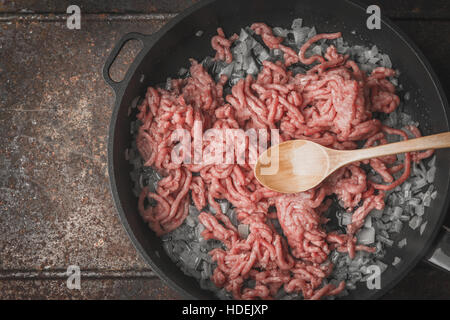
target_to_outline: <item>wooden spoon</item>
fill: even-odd
[[[255,175],[258,181],[266,187],[272,190],[283,193],[294,193],[308,190],[318,185],[333,172],[342,167],[353,162],[390,155],[409,152],[450,147],[450,132],[442,133],[374,147],[347,151],[330,149],[313,142],[305,140],[292,140],[284,142],[268,149],[259,157],[255,167]]]

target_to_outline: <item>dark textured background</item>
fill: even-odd
[[[114,98],[113,93],[101,78],[102,65],[118,39],[127,32],[153,33],[179,12],[196,2],[189,0],[82,1],[36,0],[10,1],[0,0],[0,299],[26,298],[77,299],[113,298],[118,299],[169,299],[181,297],[161,282],[138,255],[119,223],[109,191],[106,149],[108,125]],[[389,16],[414,40],[431,62],[449,96],[450,66],[448,62],[450,25],[450,2],[446,0],[421,0],[373,1],[363,0],[368,4],[380,4],[383,15]],[[450,298],[450,275],[421,262],[404,280],[384,297],[389,299]],[[65,11],[70,4],[80,5],[82,13],[81,30],[70,30],[66,28]],[[81,290],[67,290],[65,270],[71,264],[80,265],[82,272]],[[132,49],[118,64],[115,74],[121,76],[132,59]]]

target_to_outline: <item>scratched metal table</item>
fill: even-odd
[[[109,191],[106,149],[108,125],[114,96],[101,77],[102,64],[120,36],[132,31],[152,34],[178,13],[197,1],[180,0],[92,1],[82,0],[74,2],[52,0],[41,2],[33,0],[13,1],[0,0],[0,299],[176,299],[181,297],[159,280],[134,249],[118,220]],[[415,41],[432,63],[450,97],[450,67],[447,56],[450,51],[450,3],[446,0],[363,1],[369,4],[380,4],[383,15],[389,16]],[[388,299],[450,298],[450,275],[421,262],[404,280],[384,297]],[[81,30],[69,30],[66,25],[66,8],[72,4],[79,4],[82,16]],[[81,267],[81,289],[68,289],[66,283],[66,271],[69,264]],[[115,71],[120,76],[131,61],[134,48],[130,48],[130,52],[124,55]]]

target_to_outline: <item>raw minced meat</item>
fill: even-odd
[[[386,126],[372,116],[373,112],[390,113],[396,109],[400,101],[389,78],[395,75],[394,69],[380,67],[367,74],[347,55],[342,54],[331,44],[322,55],[316,54],[306,57],[309,48],[318,41],[341,38],[340,33],[314,35],[302,46],[299,53],[282,44],[284,37],[273,35],[271,28],[263,23],[255,23],[251,27],[269,49],[282,50],[283,61],[263,61],[261,70],[254,79],[250,74],[232,86],[231,93],[224,97],[224,86],[228,79],[223,74],[217,83],[200,63],[192,59],[188,78],[172,80],[168,89],[150,87],[139,107],[138,119],[143,123],[139,128],[136,144],[146,166],[152,166],[163,175],[154,193],[143,187],[139,200],[139,212],[156,234],[161,236],[179,227],[188,215],[191,200],[200,212],[198,219],[204,225],[203,238],[220,240],[226,247],[213,249],[209,253],[217,265],[211,277],[215,285],[232,293],[235,299],[273,298],[281,287],[286,293],[299,292],[307,299],[318,299],[324,296],[339,294],[345,287],[345,283],[321,285],[334,269],[329,257],[332,250],[347,252],[352,259],[357,251],[375,252],[376,248],[357,244],[356,233],[363,225],[366,217],[373,209],[382,210],[385,204],[385,191],[393,189],[406,180],[411,172],[411,161],[418,161],[431,155],[432,151],[406,154],[403,164],[397,164],[397,156],[392,156],[364,161],[383,178],[384,184],[370,181],[359,162],[340,169],[319,186],[309,191],[290,195],[280,194],[265,188],[254,177],[252,164],[178,163],[171,162],[171,154],[178,141],[174,135],[178,128],[202,134],[209,129],[279,129],[281,142],[293,139],[307,139],[335,149],[355,149],[359,141],[365,141],[364,147],[387,143],[389,136],[395,135],[407,139],[407,132]],[[355,211],[345,233],[327,232],[324,227],[329,220],[322,215],[330,207],[332,194],[336,196],[340,205],[349,211]],[[210,43],[217,53],[214,59],[232,63],[231,46],[237,35],[227,39],[220,27]],[[226,199],[235,207],[239,223],[250,227],[247,238],[241,238],[238,230],[220,206],[216,199]],[[307,71],[295,74],[287,68],[298,63],[306,65],[316,64]],[[411,125],[408,129],[414,136],[420,136],[420,131]],[[283,235],[276,230],[272,219],[278,219]],[[203,141],[202,150],[213,147],[211,141]],[[214,215],[204,210],[207,205],[214,209]],[[403,174],[395,181],[394,174],[403,170]],[[155,206],[149,205],[150,199],[157,202]],[[248,286],[248,280],[253,280],[253,286]]]

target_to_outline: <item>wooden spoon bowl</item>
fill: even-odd
[[[450,132],[443,133],[389,144],[381,145],[376,147],[353,150],[336,150],[324,147],[316,143],[306,140],[290,140],[270,148],[260,155],[254,169],[255,176],[260,183],[269,189],[282,193],[295,193],[305,191],[315,187],[336,170],[344,166],[353,162],[395,154],[432,149],[446,148],[450,146]]]

